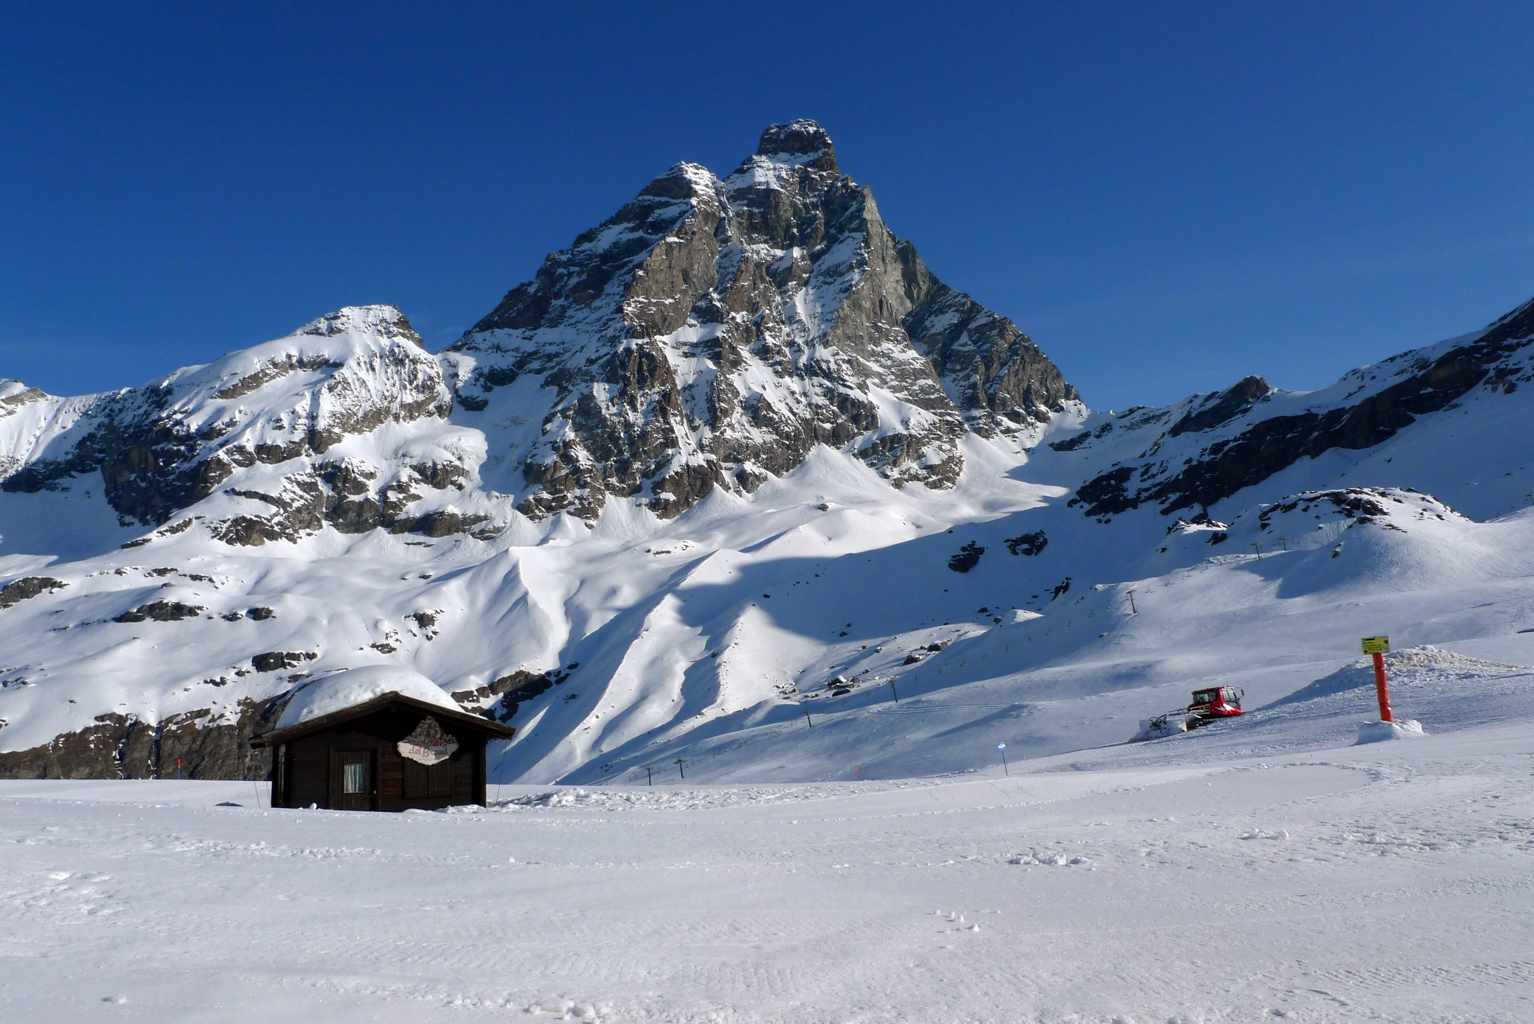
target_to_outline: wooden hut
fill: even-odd
[[[438,687],[411,671],[377,667],[338,673],[303,688],[291,699],[276,728],[253,739],[252,743],[273,749],[272,806],[385,811],[436,808],[486,802],[486,748],[491,739],[511,738],[514,729],[460,710]]]

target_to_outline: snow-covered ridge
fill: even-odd
[[[1408,484],[1440,494],[1456,493],[1464,483],[1529,465],[1528,433],[1513,426],[1526,416],[1527,402],[1503,400],[1534,380],[1534,303],[1526,303],[1481,331],[1410,351],[1350,372],[1329,388],[1309,393],[1272,390],[1259,378],[1249,378],[1223,393],[1192,398],[1163,409],[1094,417],[1080,434],[1054,444],[1058,450],[1090,452],[1110,460],[1078,494],[1087,515],[1106,516],[1151,504],[1166,512],[1208,510],[1248,489],[1281,479],[1288,490],[1327,485],[1343,462],[1370,460],[1345,454],[1359,451],[1379,456],[1378,475],[1355,482]],[[1395,443],[1422,417],[1437,417],[1436,443]],[[1401,458],[1410,465],[1385,468]]]
[[[405,317],[394,306],[349,307],[306,325],[291,335],[182,370],[138,388],[74,399],[40,398],[0,420],[0,448],[6,459],[3,486],[6,493],[55,493],[81,487],[84,478],[100,473],[99,490],[123,527],[167,526],[196,504],[200,528],[236,545],[295,539],[329,526],[345,533],[414,523],[426,515],[463,515],[450,500],[422,501],[424,490],[464,490],[477,483],[474,470],[485,455],[482,435],[447,423],[453,400],[437,359],[423,349]],[[480,501],[476,524],[492,519]]]

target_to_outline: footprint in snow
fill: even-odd
[[[1008,860],[1008,864],[1022,866],[1087,866],[1091,863],[1088,859],[1080,856],[1071,856],[1061,853],[1041,853],[1037,851],[1031,851],[1025,854],[1020,854]]]
[[[595,1007],[588,1003],[578,1003],[565,999],[544,999],[528,1007],[527,1013],[556,1016],[562,1019],[593,1020],[598,1016]]]

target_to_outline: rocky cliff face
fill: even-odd
[[[812,120],[768,127],[755,154],[722,180],[698,165],[680,164],[648,186],[616,215],[548,258],[533,280],[519,286],[451,349],[460,404],[492,421],[505,411],[536,422],[536,435],[506,442],[517,449],[527,491],[518,508],[535,518],[563,510],[591,516],[612,496],[637,496],[663,517],[677,514],[716,486],[744,492],[799,465],[816,444],[849,451],[898,485],[950,486],[964,465],[957,441],[968,431],[1030,444],[1050,415],[1079,398],[1054,365],[1014,324],[937,280],[911,246],[886,228],[870,191],[840,172],[830,137]]]

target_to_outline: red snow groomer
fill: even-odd
[[[1193,701],[1183,710],[1186,714],[1197,719],[1200,726],[1214,720],[1242,715],[1241,698],[1244,692],[1232,687],[1216,687],[1193,691],[1192,695]]]
[[[1173,710],[1143,722],[1141,731],[1134,739],[1149,739],[1192,730],[1215,721],[1242,715],[1241,699],[1245,692],[1226,685],[1192,691],[1192,702],[1184,708]]]

